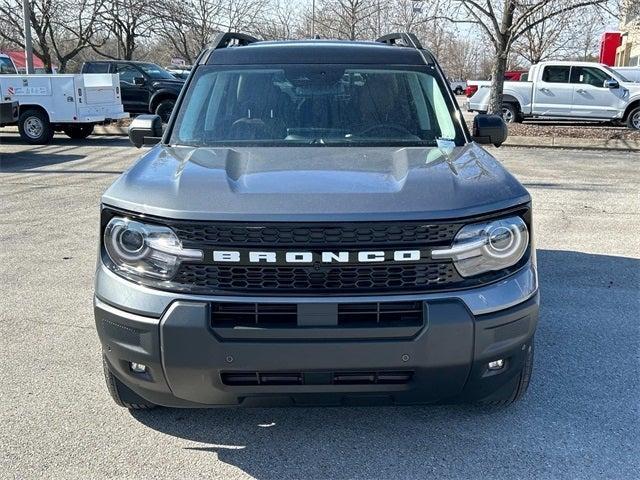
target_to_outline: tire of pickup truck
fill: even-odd
[[[73,139],[84,139],[93,133],[94,125],[92,124],[83,124],[79,125],[68,125],[63,127],[64,133],[69,137]]]
[[[502,109],[502,116],[506,124],[513,123],[520,123],[522,120],[520,112],[518,108],[515,104],[509,103],[504,103]]]
[[[157,106],[155,110],[155,114],[161,117],[163,124],[168,122],[172,112],[175,105],[175,99],[171,98],[168,98],[161,101]]]
[[[630,112],[627,118],[627,126],[632,129],[636,130],[640,130],[640,106],[637,106]]]
[[[112,398],[117,405],[132,410],[143,410],[155,408],[156,405],[145,400],[130,389],[114,376],[109,368],[105,358],[103,356],[103,369],[107,388]]]
[[[524,363],[516,383],[514,383],[511,391],[501,399],[497,400],[486,400],[478,402],[481,406],[492,407],[506,407],[521,399],[526,392],[529,386],[533,368],[534,358],[534,342],[532,337],[530,344],[526,348]]]
[[[30,144],[46,144],[50,142],[54,134],[54,130],[49,121],[48,115],[44,111],[37,109],[28,109],[20,113],[18,123],[18,127],[21,138]]]

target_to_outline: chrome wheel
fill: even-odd
[[[640,110],[638,110],[632,115],[631,120],[631,127],[637,130],[640,130]]]
[[[505,123],[513,123],[515,118],[514,112],[511,109],[504,107],[502,109],[502,116]]]
[[[44,125],[42,119],[35,116],[30,116],[25,120],[24,125],[24,131],[27,136],[33,139],[37,139],[41,137],[43,133],[44,129]]]

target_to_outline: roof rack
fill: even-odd
[[[208,61],[212,53],[217,49],[239,46],[245,46],[259,41],[259,39],[249,35],[237,32],[216,33],[216,35],[211,43],[202,53],[196,63],[201,64],[206,64]]]
[[[376,42],[383,43],[393,46],[397,46],[399,40],[406,46],[412,48],[419,49],[423,49],[421,43],[418,39],[415,34],[407,32],[396,32],[394,33],[387,34],[376,39]]]

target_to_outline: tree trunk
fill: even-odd
[[[497,52],[492,69],[492,80],[490,96],[488,109],[488,113],[501,115],[502,113],[504,78],[506,67],[508,54],[504,48],[501,48],[501,51]]]

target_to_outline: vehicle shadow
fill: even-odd
[[[133,148],[128,139],[122,137],[100,136],[91,137],[81,140],[76,140],[63,136],[55,136],[49,145],[28,145],[17,135],[0,137],[0,145],[19,145],[26,148],[10,153],[0,153],[0,173],[10,173],[27,172],[34,169],[59,165],[87,158],[87,148],[96,147],[128,147]],[[71,169],[69,170],[39,170],[38,173],[99,173],[120,174],[122,170],[99,170]]]
[[[471,406],[276,408],[189,410],[167,409],[131,412],[137,421],[160,432],[186,440],[183,449],[217,454],[217,458],[259,479],[302,478],[490,478],[586,478],[596,471],[599,477],[632,478],[638,469],[640,424],[637,399],[640,392],[638,369],[640,298],[640,259],[562,251],[540,250],[538,256],[542,301],[541,317],[536,338],[536,360],[531,388],[521,402],[503,410],[489,410]]]

